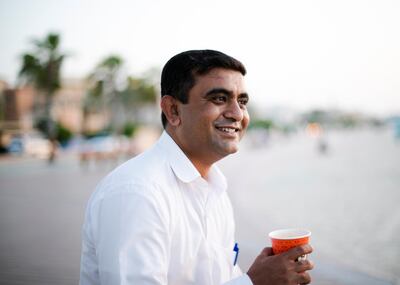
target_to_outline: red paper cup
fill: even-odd
[[[274,254],[279,254],[297,246],[309,243],[310,235],[311,237],[311,232],[307,230],[303,229],[281,229],[283,230],[278,230],[268,233],[272,243],[272,249]]]

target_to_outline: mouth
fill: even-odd
[[[216,130],[217,128],[218,130],[227,134],[233,134],[239,132],[239,130],[241,129],[230,126],[216,126]]]

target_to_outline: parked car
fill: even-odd
[[[81,162],[87,162],[91,160],[99,161],[104,160],[117,160],[120,154],[120,143],[118,139],[112,136],[99,136],[84,140],[80,144],[79,154]]]
[[[49,140],[43,137],[40,133],[36,132],[30,132],[28,133],[18,134],[11,138],[11,141],[8,147],[8,152],[16,154],[25,155],[41,158],[48,158],[50,154],[51,148],[51,144]]]

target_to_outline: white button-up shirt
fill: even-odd
[[[234,264],[235,255],[234,246],[234,223],[232,207],[226,192],[227,183],[224,176],[216,166],[212,167],[206,180],[202,178],[191,162],[168,134],[164,132],[157,143],[148,151],[128,161],[117,168],[101,181],[88,203],[83,229],[80,285],[99,284],[107,284],[111,285],[126,284],[154,285],[159,284],[180,285],[191,284],[206,285],[210,284],[248,285],[252,284],[248,276],[242,273],[238,266]]]

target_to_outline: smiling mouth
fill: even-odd
[[[231,134],[235,133],[239,131],[239,128],[227,127],[215,127],[219,130],[225,133],[227,133]]]

